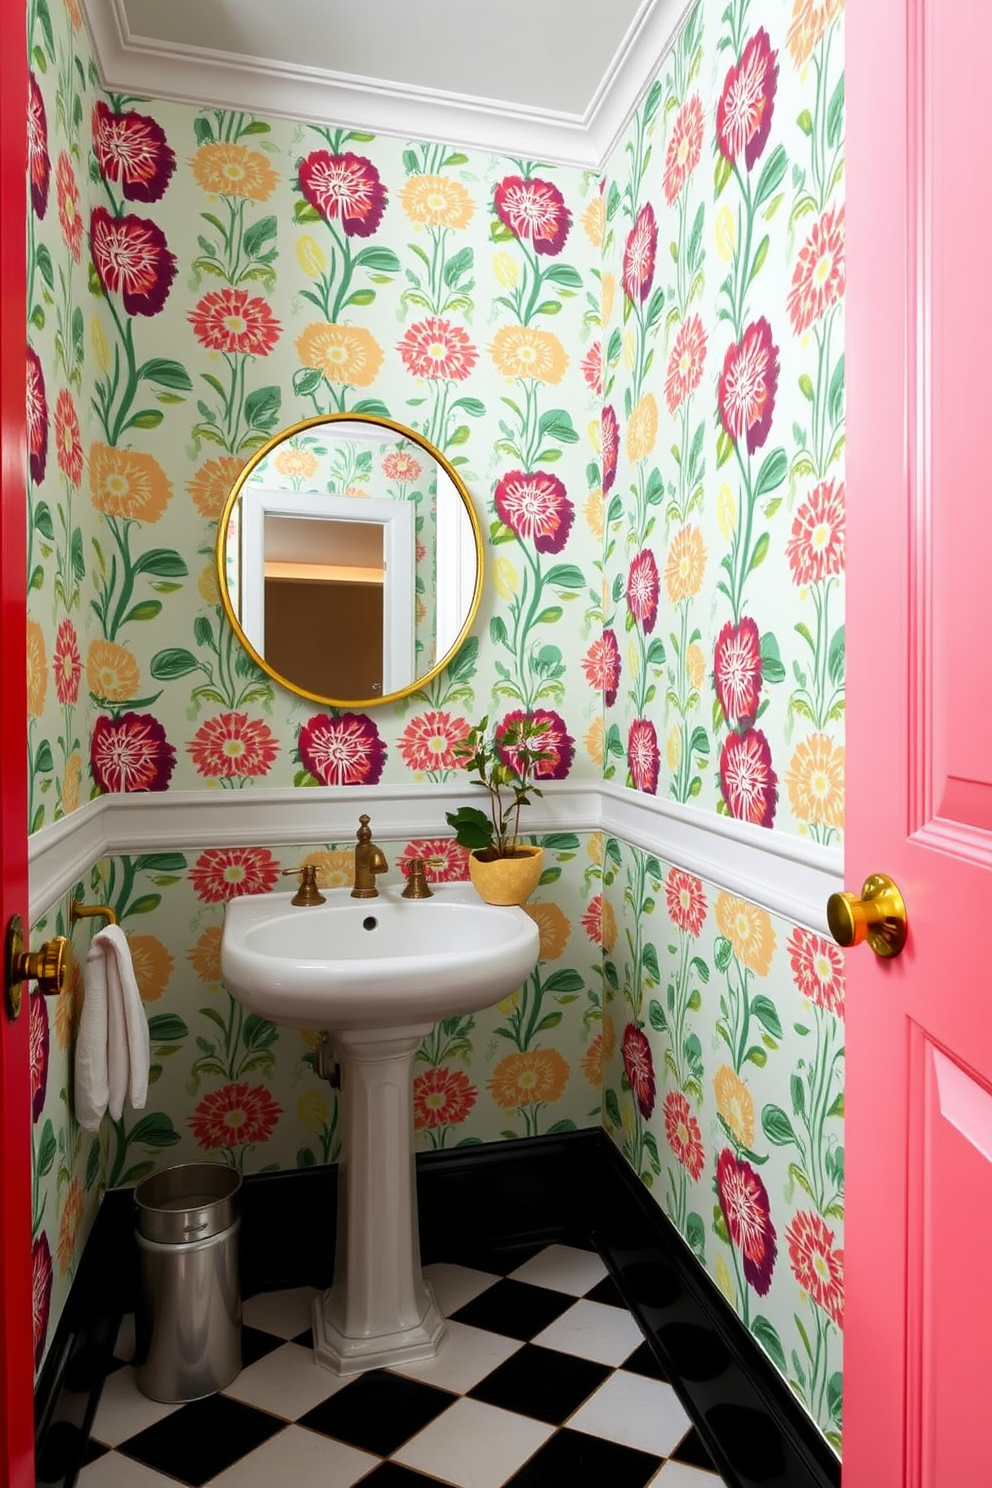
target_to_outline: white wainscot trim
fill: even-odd
[[[369,814],[374,836],[382,842],[448,836],[444,813],[480,794],[458,782],[442,785],[378,786],[365,791],[350,787],[258,788],[236,792],[202,791],[105,795],[29,838],[30,922],[34,923],[85,874],[102,856],[173,850],[196,852],[212,847],[265,845],[275,847],[352,842],[361,812]],[[826,897],[842,886],[842,851],[596,781],[552,783],[524,812],[525,831],[536,834],[601,830],[795,922],[826,934]]]

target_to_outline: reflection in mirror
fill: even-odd
[[[483,543],[466,488],[444,457],[413,431],[381,418],[330,415],[301,423],[265,445],[241,473],[222,515],[218,543],[218,569],[225,609],[241,640],[268,673],[293,690],[314,700],[354,706],[404,695],[441,670],[467,635],[481,595]]]

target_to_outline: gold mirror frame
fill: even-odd
[[[240,643],[264,673],[287,690],[310,701],[336,707],[364,709],[400,700],[426,685],[452,661],[469,635],[481,602],[484,573],[484,547],[480,523],[467,488],[461,476],[441,452],[419,433],[391,419],[377,415],[342,412],[314,416],[287,427],[271,438],[253,454],[239,474],[227,498],[219,521],[215,560],[215,567],[221,601],[227,619]],[[371,425],[389,430],[419,446],[450,479],[466,511],[471,527],[476,563],[475,584],[467,615],[452,645],[430,670],[418,676],[406,687],[369,698],[341,699],[314,693],[289,680],[274,669],[257,650],[245,633],[233,609],[227,583],[226,542],[231,515],[252,472],[281,444],[308,429],[345,422]]]

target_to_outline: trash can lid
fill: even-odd
[[[237,1195],[241,1185],[241,1176],[233,1169],[221,1163],[192,1163],[173,1166],[154,1174],[137,1185],[134,1192],[138,1232],[146,1238],[167,1244],[190,1243],[208,1238],[229,1227],[237,1217]]]

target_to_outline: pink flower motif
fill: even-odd
[[[716,1177],[720,1205],[733,1244],[742,1254],[745,1279],[761,1297],[768,1293],[777,1254],[776,1233],[771,1218],[767,1191],[760,1177],[750,1164],[737,1158],[729,1148],[725,1148],[718,1157]]]
[[[271,892],[281,876],[281,866],[267,848],[236,847],[232,848],[209,849],[201,854],[189,873],[189,882],[198,899],[205,903],[220,903],[236,897]]]
[[[717,698],[729,724],[749,727],[755,722],[762,683],[762,668],[758,627],[751,618],[745,617],[735,626],[728,622],[723,626],[717,641],[714,659],[714,678]]]
[[[461,846],[452,839],[419,839],[410,841],[396,865],[408,876],[410,863],[418,858],[423,861],[427,878],[432,882],[460,882],[469,879],[469,850]]]
[[[436,317],[430,317],[409,327],[397,346],[407,370],[414,376],[435,380],[462,381],[470,375],[478,359],[478,352],[463,329],[446,320]]]
[[[79,264],[84,224],[80,208],[80,198],[71,161],[65,151],[59,151],[56,167],[56,187],[58,216],[64,240],[74,261]]]
[[[165,192],[175,168],[175,156],[160,125],[153,118],[132,111],[113,113],[102,100],[98,100],[92,116],[93,147],[100,170],[107,181],[120,184],[124,199],[149,203],[159,200]]]
[[[667,908],[670,920],[680,929],[688,932],[696,939],[700,935],[706,918],[707,904],[701,880],[674,866],[669,872],[665,887]]]
[[[604,901],[602,895],[596,895],[590,901],[581,918],[581,922],[590,940],[597,945],[603,945],[603,909]]]
[[[668,362],[665,385],[665,395],[669,412],[674,414],[683,402],[699,385],[703,372],[707,342],[706,332],[699,315],[693,314],[679,327]]]
[[[795,928],[787,944],[795,984],[802,994],[812,1002],[839,1018],[843,1018],[845,1011],[845,969],[842,955],[837,945],[801,928]]]
[[[146,792],[166,790],[175,766],[176,750],[168,741],[163,726],[151,715],[128,711],[115,718],[98,716],[91,740],[91,766],[96,784],[102,792]]]
[[[30,1079],[32,1120],[35,1124],[39,1121],[44,1108],[47,1084],[50,1044],[49,1017],[44,993],[37,991],[30,994],[29,1005]]]
[[[325,150],[318,150],[310,154],[299,166],[299,189],[308,202],[329,221],[339,216],[345,233],[349,236],[367,237],[372,235],[380,223],[387,201],[387,192],[376,169],[369,160],[349,152],[334,156]]]
[[[500,756],[504,763],[519,772],[521,768],[519,747],[504,741],[508,732],[527,741],[530,748],[547,756],[532,767],[531,778],[538,781],[564,779],[568,776],[574,757],[574,739],[568,734],[564,721],[557,712],[538,708],[527,713],[517,710],[508,712],[494,731],[494,737]]]
[[[608,494],[614,484],[617,470],[619,443],[619,431],[617,414],[611,405],[604,405],[601,420],[602,486],[604,497]]]
[[[653,209],[649,202],[641,208],[627,237],[623,259],[622,280],[624,292],[632,303],[643,303],[650,292],[654,272],[657,246],[657,227]]]
[[[176,273],[176,261],[168,246],[164,233],[154,222],[131,214],[114,219],[103,206],[94,209],[91,215],[90,246],[97,273],[106,293],[121,293],[125,311],[129,316],[140,315],[152,316],[162,310]]]
[[[70,619],[64,618],[58,628],[53,656],[53,674],[56,693],[59,703],[63,706],[74,706],[78,700],[81,671],[81,659],[75,627]]]
[[[824,315],[829,307],[842,299],[846,288],[845,207],[831,207],[814,225],[802,249],[793,275],[792,286],[787,301],[787,309],[797,336],[805,333],[813,323]]]
[[[718,146],[724,157],[733,165],[744,150],[746,169],[750,171],[761,154],[770,130],[778,72],[777,53],[772,50],[769,37],[763,27],[746,43],[740,62],[729,69],[717,110],[716,124]]]
[[[416,771],[438,771],[465,767],[466,759],[456,752],[456,747],[467,739],[470,729],[468,721],[462,716],[453,718],[447,711],[431,710],[409,722],[397,742],[401,755],[409,768]]]
[[[404,451],[394,451],[387,454],[382,461],[382,470],[387,479],[399,482],[408,482],[418,479],[422,472],[422,466],[412,455]]]
[[[365,715],[348,712],[334,716],[324,713],[313,716],[300,730],[298,745],[301,763],[308,772],[324,785],[366,785],[378,783],[385,763],[387,751],[372,720]]]
[[[583,376],[590,390],[598,396],[602,395],[603,390],[602,367],[602,347],[600,341],[596,341],[582,359],[580,365]]]
[[[660,580],[654,553],[649,547],[636,554],[630,565],[626,591],[629,610],[646,635],[650,635],[655,627],[660,589]]]
[[[245,290],[228,287],[205,294],[187,316],[199,343],[208,350],[266,356],[277,343],[282,329],[280,322],[273,316],[268,304],[263,298],[250,296]]]
[[[413,1086],[413,1101],[416,1130],[434,1129],[440,1126],[460,1124],[466,1119],[476,1102],[477,1091],[463,1072],[442,1067],[429,1069],[414,1079]]]
[[[844,1329],[844,1251],[833,1249],[834,1233],[814,1211],[799,1211],[787,1227],[785,1234],[793,1273],[800,1286],[832,1319],[840,1330]]]
[[[28,346],[26,356],[26,418],[30,474],[32,482],[36,485],[40,484],[44,477],[47,461],[48,429],[48,410],[42,365],[39,357],[32,347]]]
[[[74,486],[79,487],[83,472],[83,454],[78,417],[72,397],[68,390],[63,388],[58,394],[54,418],[56,453],[59,467]]]
[[[537,254],[553,256],[560,252],[566,240],[571,222],[571,215],[558,188],[548,181],[537,179],[525,180],[518,176],[507,176],[496,186],[494,197],[495,210],[501,221],[520,239],[531,242]]]
[[[202,1099],[188,1122],[197,1144],[206,1150],[230,1149],[235,1146],[254,1145],[269,1139],[283,1111],[264,1086],[249,1086],[246,1081],[229,1084],[210,1093]]]
[[[740,343],[732,343],[728,349],[719,381],[719,404],[722,423],[727,433],[737,442],[746,434],[748,452],[753,454],[767,439],[772,419],[779,367],[778,350],[772,340],[771,326],[762,316],[746,328]]]
[[[28,72],[27,128],[28,167],[32,206],[38,218],[43,219],[47,210],[51,168],[48,147],[47,120],[43,95],[34,73]]]
[[[845,566],[845,483],[831,481],[818,484],[796,513],[786,549],[794,583],[805,586],[842,573]]]
[[[704,129],[702,103],[698,94],[694,94],[679,110],[675,119],[667,148],[663,184],[666,200],[670,206],[674,203],[689,176],[700,161]]]
[[[628,1023],[625,1027],[622,1040],[622,1050],[624,1069],[629,1083],[643,1117],[650,1118],[654,1108],[656,1095],[655,1075],[650,1045],[643,1031],[635,1023]]]
[[[558,477],[546,472],[527,473],[521,470],[508,471],[498,482],[494,494],[494,503],[498,517],[522,543],[532,542],[538,552],[552,554],[560,553],[565,546],[574,518],[574,510],[564,485]]]
[[[47,1337],[53,1279],[53,1272],[50,1246],[46,1232],[42,1230],[32,1245],[32,1305],[34,1356],[35,1369],[40,1369]]]
[[[225,712],[204,722],[186,747],[199,774],[207,779],[222,779],[263,776],[268,772],[279,752],[279,745],[267,723],[258,719],[251,720],[246,712]]]
[[[657,792],[660,758],[655,727],[651,720],[639,719],[632,723],[628,734],[627,751],[628,764],[634,789],[654,796]]]
[[[606,629],[600,638],[593,642],[582,662],[582,668],[591,686],[604,694],[605,706],[612,707],[616,700],[621,667],[619,648],[613,629]]]
[[[730,733],[725,741],[721,752],[720,767],[721,790],[730,813],[734,818],[769,828],[773,823],[778,797],[778,777],[772,768],[770,748],[763,732],[749,728],[745,733]]]
[[[700,1128],[686,1097],[682,1092],[670,1091],[664,1100],[664,1114],[666,1138],[679,1163],[685,1168],[694,1182],[698,1182],[705,1166],[705,1153]]]

